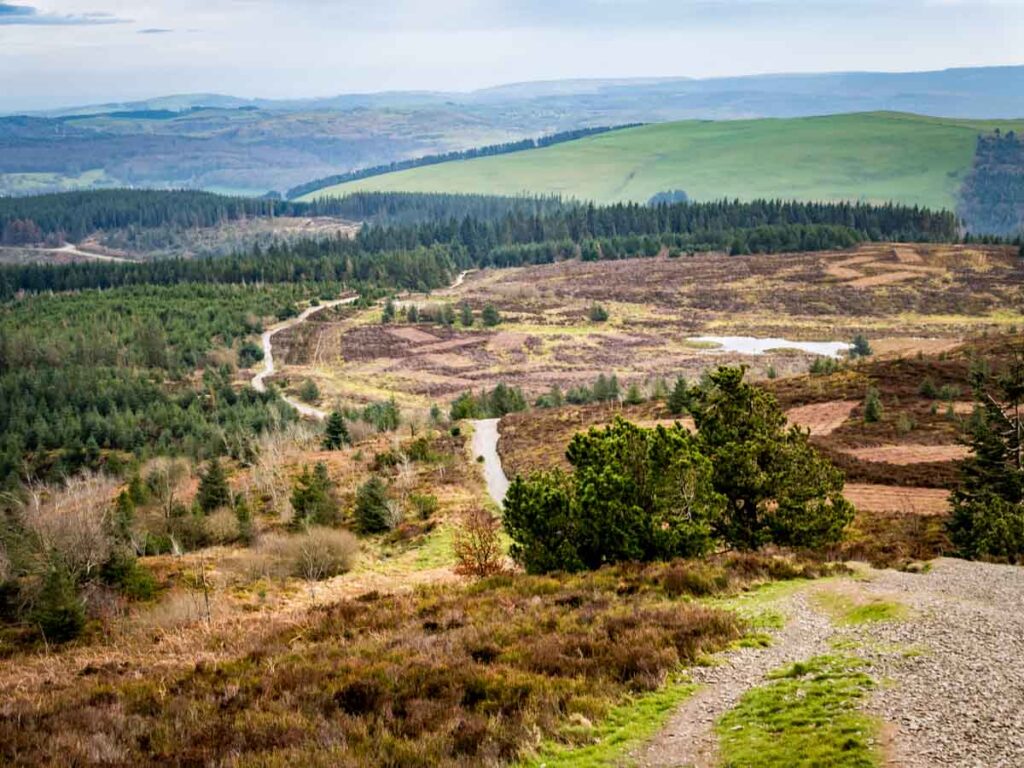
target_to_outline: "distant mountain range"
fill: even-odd
[[[1024,116],[1024,66],[959,69],[917,73],[845,73],[776,75],[707,79],[671,78],[572,80],[510,84],[466,93],[432,92],[387,92],[295,100],[247,99],[211,93],[165,96],[136,102],[87,105],[30,114],[0,117],[0,194],[24,194],[47,190],[115,186],[192,187],[251,194],[284,189],[315,178],[419,156],[599,125],[691,119],[725,120],[762,117],[791,117],[884,110],[960,118],[1014,118]]]

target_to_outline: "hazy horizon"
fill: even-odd
[[[800,3],[795,0],[576,0],[554,4],[533,0],[445,0],[425,7],[410,0],[339,0],[220,0],[167,2],[114,0],[18,0],[0,3],[0,111],[30,111],[96,103],[132,101],[172,94],[221,93],[247,98],[296,99],[388,91],[469,91],[506,84],[572,79],[664,78],[711,78],[780,73],[909,72],[1020,64],[1015,43],[1024,37],[1023,0],[915,0],[893,3],[834,0]]]

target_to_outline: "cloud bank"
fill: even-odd
[[[112,14],[100,12],[92,12],[77,14],[63,14],[45,13],[32,6],[17,5],[6,3],[0,3],[0,25],[43,26],[82,26],[116,24],[123,23],[128,20],[118,18]]]

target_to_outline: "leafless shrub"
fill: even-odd
[[[482,578],[500,573],[504,570],[503,556],[500,539],[500,522],[486,510],[477,508],[466,513],[461,521],[455,529],[453,537],[453,551],[457,563],[455,571],[460,575]]]
[[[290,502],[291,481],[287,466],[296,462],[303,452],[315,449],[317,438],[316,430],[305,424],[293,424],[284,429],[265,433],[258,442],[254,471],[248,474],[248,478],[242,490],[252,509],[263,509],[277,514],[286,522],[292,517],[292,510]]]
[[[238,520],[234,512],[229,509],[221,509],[207,517],[204,521],[204,528],[212,544],[229,544],[238,540],[240,535]]]
[[[375,437],[378,433],[376,429],[373,425],[361,420],[348,423],[350,437],[353,444],[358,444],[367,440]]]
[[[62,563],[77,581],[93,575],[110,556],[113,545],[108,523],[118,482],[112,478],[96,474],[84,474],[70,479],[62,486],[38,486],[30,489],[27,501],[23,509],[23,521],[28,530],[37,536],[45,551]]]
[[[386,511],[385,522],[389,530],[395,530],[401,524],[405,517],[402,503],[396,500],[388,500],[386,504]]]
[[[305,579],[312,584],[325,579],[348,572],[354,566],[359,547],[357,539],[348,531],[319,527],[312,527],[296,535],[272,534],[261,539],[257,554],[261,559],[255,564],[261,576],[278,578],[295,577]]]

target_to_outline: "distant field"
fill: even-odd
[[[1024,121],[974,121],[924,117],[897,113],[865,113],[810,118],[674,122],[618,131],[542,149],[426,167],[374,177],[321,190],[303,199],[370,191],[453,192],[504,194],[556,194],[599,202],[646,201],[658,192],[682,188],[694,200],[772,197],[812,200],[892,201],[954,209],[957,191],[970,167],[979,131],[1024,129]]]

